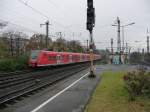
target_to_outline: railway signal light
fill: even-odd
[[[95,25],[95,8],[87,8],[87,30],[90,30],[91,31]]]
[[[87,0],[88,7],[87,10],[87,24],[86,22],[87,26],[87,30],[92,31],[94,26],[95,26],[95,8],[93,8],[93,0]]]
[[[93,8],[93,0],[87,0],[87,4],[89,8]]]
[[[87,16],[86,29],[89,30],[90,34],[90,47],[89,45],[90,49],[90,58],[91,56],[90,60],[91,62],[90,73],[89,77],[95,77],[94,73],[93,60],[93,51],[94,47],[93,38],[93,28],[95,25],[95,8],[93,6],[93,0],[87,0],[87,7],[88,5],[87,10]]]

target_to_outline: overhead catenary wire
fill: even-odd
[[[13,16],[17,17],[17,19],[22,21],[22,20],[26,21],[26,19],[28,23],[35,24],[40,24],[40,22],[32,18],[29,18],[24,15],[17,12],[9,11],[5,11],[5,16],[3,16],[9,18],[10,15]],[[19,18],[18,16],[19,14]]]
[[[20,25],[18,24],[13,23],[13,22],[1,19],[0,18],[0,22],[4,22],[10,24],[8,25],[13,25],[17,28],[16,29],[18,28],[24,31],[24,32],[28,32],[38,34],[44,34],[45,36],[45,33],[34,30]],[[52,34],[48,36],[51,37],[59,38],[60,37]],[[64,37],[63,37],[64,39],[66,38]]]
[[[15,27],[18,28],[18,27],[24,30],[24,31],[28,31],[32,33],[39,33],[39,32],[32,29],[30,29],[26,27],[14,23],[14,22],[11,21],[11,22],[9,20],[7,20],[7,23],[9,21],[9,24],[14,25]],[[5,13],[6,15],[12,15],[12,13],[10,11],[6,11],[6,13]],[[5,21],[6,22],[6,19],[0,19],[2,21],[4,22]],[[40,34],[45,34],[40,32]],[[17,14],[14,13],[13,14],[15,14],[17,16]],[[54,29],[54,28],[51,28],[51,29]],[[40,24],[40,23],[37,23]],[[8,13],[7,12],[8,12]],[[18,13],[18,12],[17,12]],[[6,13],[7,13],[7,14]],[[6,16],[5,16],[6,17]],[[9,17],[9,16],[8,16]],[[25,17],[25,16],[24,16]],[[22,17],[23,18],[23,17]],[[21,20],[22,20],[22,19]],[[30,21],[31,21],[31,20]],[[33,21],[33,20],[32,20]],[[17,26],[17,27],[16,26]]]
[[[31,7],[33,6],[27,3],[29,1],[27,0],[16,0],[18,1],[22,4],[29,8],[36,13],[47,19],[49,19],[49,16],[48,16],[39,10],[35,9],[37,8]],[[17,29],[19,27],[20,28],[24,30],[24,31],[28,31],[32,33],[38,33],[41,31],[37,31],[23,26],[18,24],[18,22],[17,24],[15,20],[15,22],[11,19],[7,19],[8,22],[9,20],[9,24],[11,24],[15,26]],[[58,30],[63,32],[65,31],[63,30],[67,30],[68,31],[68,35],[69,35],[70,32],[73,32],[72,29],[68,28],[70,27],[65,26],[62,24],[53,20],[52,21],[56,23],[52,25],[54,26],[54,25],[58,26],[57,25],[62,27],[64,29],[62,30]],[[50,28],[55,30],[56,33],[56,31],[57,30],[61,27],[58,27],[59,28],[57,29],[53,27]],[[59,6],[54,3],[56,7],[57,5],[57,7]],[[4,18],[1,19],[6,20]],[[22,20],[25,20],[23,19],[19,18]],[[18,15],[16,14],[15,14],[16,16]],[[70,36],[68,36],[68,37],[72,37]],[[20,11],[15,11],[18,12]],[[22,12],[21,14],[23,14]],[[42,33],[43,35],[43,32]]]
[[[47,19],[49,19],[49,17],[38,10],[29,5],[22,0],[18,0],[18,1],[26,6],[35,12],[44,17]]]
[[[47,0],[49,4],[54,6],[54,8],[55,6],[58,13],[59,11],[59,15],[60,14],[65,18],[66,18],[65,14],[64,16],[65,12],[63,12],[63,10],[60,5],[58,5],[54,2],[51,0]],[[69,16],[68,14],[67,16]]]
[[[46,0],[51,3],[56,7],[58,8],[60,6],[56,6],[58,5],[56,4],[51,0]]]
[[[61,27],[66,30],[67,29],[72,32],[72,31],[69,27],[65,26],[62,24],[52,19],[50,19],[50,17],[40,11],[35,8],[34,8],[26,2],[22,0],[17,0],[21,2],[19,3],[21,3],[28,7],[36,13],[37,13],[46,18],[50,20],[50,21],[53,26],[57,26],[57,25]],[[57,5],[53,2],[51,1],[53,4],[54,6],[54,3],[57,8]],[[53,24],[54,21],[55,24]]]
[[[66,27],[62,24],[52,19],[48,16],[42,12],[38,10],[35,8],[34,8],[26,2],[22,0],[18,0],[18,1],[29,8],[36,13],[44,17],[49,20],[51,20],[51,23],[53,21],[55,23],[60,26],[64,28],[68,28]]]
[[[0,19],[0,21],[4,22],[8,22],[6,23],[14,25],[26,31],[29,31],[31,33],[40,33],[41,35],[41,32],[33,30],[29,28],[16,24],[12,22]]]
[[[31,9],[36,9],[34,10],[33,11],[38,14],[39,14],[43,17],[47,18],[44,16],[40,14],[42,14],[42,12],[38,13],[40,12],[37,12],[38,10],[35,12],[35,10],[37,9],[33,8]],[[64,28],[68,28],[64,26],[57,22],[53,20],[57,25],[63,27]],[[38,21],[37,20],[38,19],[34,19],[34,22],[36,21],[36,23],[40,24],[42,22]],[[26,15],[23,15],[23,13],[20,14],[20,13],[16,11],[14,10],[10,10],[17,13],[18,14],[19,13],[19,14],[25,16]],[[29,18],[32,22],[33,20],[32,18],[25,17],[25,18],[29,20]],[[27,3],[26,1],[26,3],[22,0],[20,1],[22,1],[21,4],[23,1],[23,5],[26,5]],[[12,15],[11,11],[8,15]],[[4,10],[7,12],[10,12],[8,11]],[[17,16],[19,15],[15,15]],[[29,6],[29,5],[28,4],[28,6]],[[31,7],[31,6],[30,5],[30,7]],[[14,13],[13,12],[13,14],[14,14]],[[47,17],[48,19],[48,16]],[[53,25],[54,27],[54,24]],[[54,28],[53,27],[53,29],[54,29]],[[69,30],[70,30],[70,29],[69,28]]]
[[[0,19],[0,22],[6,22],[6,23],[14,25],[20,28],[26,30],[24,31],[28,31],[32,33],[40,34],[44,34],[45,36],[45,34],[31,29],[25,27],[20,25],[18,25],[9,21],[7,21]],[[58,36],[53,35],[49,35],[49,37],[53,37],[58,38]]]

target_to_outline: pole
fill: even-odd
[[[75,52],[75,41],[74,36],[75,38],[75,33],[73,31],[72,36],[73,40],[73,44],[72,49],[73,47],[73,52]]]
[[[122,26],[122,39],[123,43],[122,48],[123,54],[124,52],[124,46],[125,48],[124,43],[124,26]]]
[[[111,38],[111,52],[113,55],[113,38]]]
[[[11,55],[13,58],[13,37],[12,39],[13,34],[11,34],[10,37],[10,45]]]
[[[19,56],[20,52],[20,40],[18,35],[17,42],[17,56]]]
[[[125,52],[126,56],[126,63],[130,60],[128,60],[130,56],[130,48],[128,47],[128,43],[126,41],[126,47],[125,45],[126,52],[125,50],[126,54]]]
[[[142,54],[144,55],[144,47],[142,50]]]
[[[72,35],[73,37],[73,41],[74,39],[75,35],[74,31]]]
[[[90,63],[91,61],[90,65],[91,64],[90,68],[90,72],[89,77],[95,77],[94,70],[93,55],[94,57],[93,50],[93,46],[94,48],[93,44],[94,46],[93,41],[93,31],[90,31]]]
[[[60,32],[59,31],[60,39],[62,38],[62,33]]]
[[[49,24],[50,26],[49,21],[46,21],[45,24],[40,24],[40,28],[42,25],[46,25],[46,33],[45,44],[45,48],[48,48],[48,43],[49,31]]]
[[[126,53],[128,53],[128,43],[126,43]]]
[[[47,21],[46,24],[46,48],[48,48],[48,41],[49,29],[49,21]]]
[[[117,18],[118,30],[118,36],[117,45],[118,51],[120,54],[121,49],[121,45],[120,32],[120,20],[118,16]]]
[[[119,55],[119,65],[121,62],[121,44],[120,31],[120,20],[118,16],[117,19],[118,31],[117,30],[118,34],[117,44],[117,48]]]
[[[147,53],[149,53],[149,36],[147,36]]]
[[[147,28],[147,53],[149,53],[149,37],[148,33],[149,33]]]
[[[88,38],[87,40],[87,53],[88,51]]]
[[[110,61],[111,65],[113,62],[113,57],[114,53],[113,52],[113,38],[111,38],[111,50]]]
[[[144,47],[142,50],[142,61],[144,61]]]

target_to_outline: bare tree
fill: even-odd
[[[27,49],[30,50],[38,50],[36,49],[40,50],[45,49],[45,42],[46,36],[41,34],[33,34],[35,35],[31,35],[33,36],[31,37],[27,46]],[[52,42],[51,38],[48,38],[48,48],[50,48],[52,44]]]

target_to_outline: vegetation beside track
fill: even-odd
[[[126,73],[123,78],[124,78],[125,86],[125,87],[128,92],[130,97],[129,99],[131,100],[135,100],[137,96],[144,96],[150,98],[150,72],[146,72],[146,69],[142,67],[139,68],[139,69],[129,72]]]
[[[0,71],[4,71],[8,72],[13,71],[23,70],[28,68],[28,55],[22,55],[16,58],[9,58],[1,59],[0,62]]]
[[[123,78],[124,72],[113,72],[109,71],[111,72],[106,72],[102,74],[101,80],[93,94],[91,99],[89,103],[86,108],[85,112],[149,112],[150,108],[150,99],[146,98],[141,96],[136,98],[134,101],[130,101],[129,99],[129,95],[128,91],[124,88],[125,84],[123,80]]]

